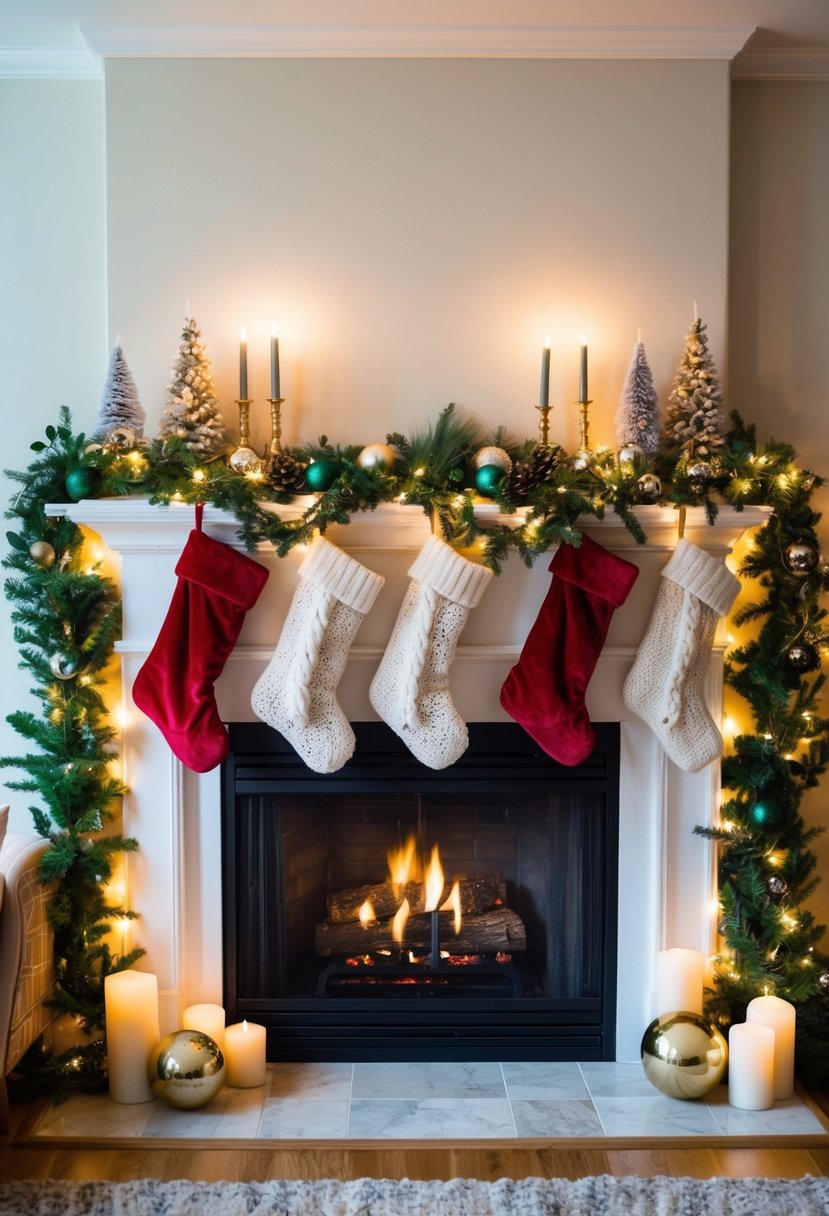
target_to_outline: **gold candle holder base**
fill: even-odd
[[[271,409],[271,438],[269,452],[271,456],[276,455],[282,451],[281,432],[281,406],[285,399],[281,397],[268,399]]]
[[[577,460],[583,468],[587,464],[592,456],[589,446],[588,439],[589,422],[588,415],[589,406],[593,403],[591,399],[576,402],[579,408],[579,429],[580,433],[579,446],[577,453]]]
[[[239,410],[239,445],[231,454],[228,462],[231,468],[238,473],[249,474],[259,472],[261,468],[261,461],[258,455],[250,446],[250,434],[249,413],[252,399],[238,399],[236,403]]]
[[[549,446],[549,416],[552,407],[548,405],[537,405],[536,408],[539,412],[539,446]]]

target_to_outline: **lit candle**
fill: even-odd
[[[150,1101],[153,1096],[147,1076],[147,1062],[150,1051],[160,1040],[157,979],[155,975],[132,970],[126,970],[106,976],[104,982],[107,1055],[110,1097],[116,1102],[128,1104]]]
[[[192,1005],[185,1009],[182,1018],[182,1029],[198,1031],[207,1035],[215,1041],[224,1054],[225,1047],[225,1009],[219,1005],[207,1003]]]
[[[271,338],[270,349],[271,371],[271,399],[277,399],[281,397],[280,386],[279,340],[278,335],[274,327]]]
[[[587,360],[587,348],[586,339],[583,337],[580,352],[579,401],[581,403],[585,403],[589,401],[588,394]]]
[[[248,394],[247,355],[247,344],[245,330],[243,327],[240,332],[240,357],[239,361],[240,365],[239,377],[240,381],[240,400],[248,400]]]
[[[703,957],[700,951],[680,948],[659,951],[657,958],[658,1014],[681,1011],[701,1014],[703,1006]]]
[[[540,387],[540,396],[539,403],[541,407],[549,407],[549,397],[551,340],[548,335],[543,348],[542,357]]]
[[[786,1099],[792,1096],[794,1091],[794,1058],[796,1014],[794,1006],[789,1002],[772,995],[764,995],[749,1002],[746,1014],[747,1021],[771,1027],[775,1034],[774,1049],[774,1100]]]
[[[226,1028],[225,1040],[226,1080],[228,1085],[241,1088],[249,1088],[264,1085],[266,1077],[266,1029],[261,1025],[245,1022],[237,1023]]]
[[[775,1035],[771,1027],[757,1023],[747,1022],[731,1026],[728,1037],[729,1047],[728,1102],[735,1107],[747,1110],[760,1110],[769,1109],[773,1102],[774,1060]]]

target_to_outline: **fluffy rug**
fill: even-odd
[[[541,1216],[829,1216],[829,1177],[806,1177],[799,1180],[718,1178],[704,1181],[688,1178],[644,1178],[599,1176],[576,1180],[531,1178],[517,1181],[505,1179],[490,1183],[467,1179],[431,1181],[361,1179],[353,1181],[273,1181],[262,1183],[214,1183],[144,1180],[121,1183],[26,1182],[0,1183],[0,1216],[267,1216]]]

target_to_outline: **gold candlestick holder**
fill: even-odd
[[[549,416],[552,408],[548,405],[537,405],[536,408],[539,412],[539,446],[549,446]]]
[[[231,454],[229,458],[229,465],[234,471],[244,474],[252,474],[261,470],[261,461],[257,454],[250,446],[250,407],[253,399],[238,399],[236,403],[239,410],[239,445]]]
[[[588,438],[589,422],[588,413],[590,404],[592,404],[592,400],[588,399],[586,400],[581,400],[576,403],[579,408],[579,429],[580,435],[577,455],[584,465],[592,454],[589,447]]]
[[[276,455],[282,451],[281,432],[281,406],[285,399],[281,397],[268,399],[271,407],[271,438],[269,452],[271,456]]]

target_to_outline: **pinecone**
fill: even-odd
[[[283,494],[297,494],[301,492],[304,484],[306,466],[285,450],[272,456],[266,465],[265,476],[268,483],[275,492]]]
[[[535,489],[546,481],[554,471],[561,449],[557,444],[547,445],[537,444],[530,452],[525,460],[514,465],[508,479],[507,492],[510,497],[525,498]]]

